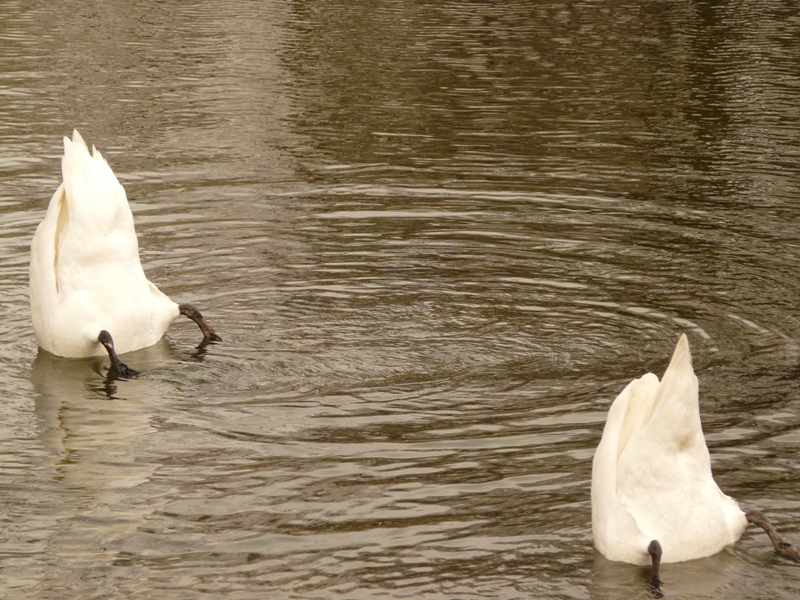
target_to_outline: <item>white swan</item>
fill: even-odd
[[[663,550],[662,562],[679,562],[711,555],[739,539],[748,522],[736,501],[722,493],[712,477],[710,459],[701,427],[698,398],[698,382],[692,368],[688,339],[682,334],[662,382],[651,372],[633,381],[624,389],[611,406],[601,441],[594,456],[592,484],[592,519],[595,544],[599,551],[611,560],[636,564],[647,564],[652,561],[647,549],[651,541],[658,540]]]
[[[594,456],[591,492],[593,536],[596,548],[610,560],[641,565],[653,563],[652,581],[658,584],[658,569],[661,562],[680,562],[712,555],[738,540],[749,522],[756,523],[766,530],[779,552],[798,559],[796,549],[783,542],[762,514],[753,511],[743,512],[735,500],[722,493],[712,477],[710,458],[703,434],[699,412],[698,381],[693,370],[687,336],[681,335],[670,363],[661,381],[651,372],[631,382],[614,401],[609,411],[601,441]]]
[[[92,155],[76,129],[71,140],[65,137],[62,164],[63,181],[51,199],[45,217],[36,230],[31,246],[30,293],[33,327],[41,347],[56,355],[73,358],[101,355],[107,352],[114,368],[124,377],[136,374],[119,360],[116,353],[129,352],[155,344],[163,335],[171,322],[181,314],[189,317],[199,325],[206,341],[220,339],[194,307],[173,302],[146,278],[140,263],[133,217],[124,191],[107,162],[93,146]]]

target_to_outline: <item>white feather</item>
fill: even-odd
[[[710,458],[700,422],[697,379],[692,368],[687,336],[682,335],[661,383],[652,372],[632,381],[611,405],[601,441],[594,456],[592,480],[592,521],[596,548],[610,560],[644,565],[652,561],[646,549],[651,540],[658,540],[663,550],[662,562],[679,562],[712,555],[739,539],[748,522],[736,501],[722,493],[712,477]]]
[[[63,182],[52,197],[45,216],[36,231],[31,245],[30,292],[33,327],[41,347],[54,354],[65,357],[83,357],[106,354],[106,350],[96,339],[102,329],[112,333],[117,353],[129,352],[155,344],[163,335],[170,323],[179,316],[179,307],[146,278],[140,263],[133,219],[124,190],[101,154],[94,148],[91,156],[79,132],[74,131],[72,140],[65,137],[62,164]]]

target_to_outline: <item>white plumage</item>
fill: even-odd
[[[647,546],[656,539],[663,550],[662,562],[678,562],[709,556],[738,540],[747,525],[747,520],[736,501],[722,493],[712,477],[710,458],[701,426],[698,397],[698,382],[692,368],[688,339],[681,335],[671,361],[661,381],[651,372],[631,382],[614,401],[609,412],[601,441],[594,456],[591,493],[593,534],[596,548],[610,560],[643,565],[651,562]]]
[[[63,182],[52,197],[46,214],[36,231],[31,245],[30,292],[33,327],[41,347],[56,355],[75,358],[101,355],[114,349],[120,354],[151,346],[161,338],[172,321],[183,313],[199,323],[206,339],[219,339],[191,307],[173,302],[146,278],[140,263],[133,218],[124,190],[106,161],[94,147],[91,154],[79,133],[74,131],[72,140],[65,137],[62,164]],[[111,348],[97,339],[102,330],[115,336]]]

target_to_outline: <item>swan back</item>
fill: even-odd
[[[102,329],[112,331],[119,354],[155,344],[178,313],[177,305],[148,281],[141,266],[133,218],[124,189],[99,151],[93,148],[91,153],[79,133],[74,130],[72,140],[65,137],[62,164],[63,182],[52,197],[46,214],[36,231],[31,248],[30,292],[33,324],[40,346],[60,356],[77,357],[105,354],[105,350],[97,341],[97,336]]]
[[[656,538],[663,548],[663,562],[677,562],[711,555],[737,540],[746,525],[744,515],[735,501],[721,492],[712,477],[710,458],[703,434],[699,411],[698,382],[692,367],[688,339],[682,334],[669,366],[660,383],[655,375],[648,374],[628,385],[613,403],[593,462],[592,495],[593,530],[596,546],[608,559],[646,565],[650,560],[646,546]]]

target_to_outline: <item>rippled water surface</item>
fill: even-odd
[[[5,2],[0,4],[0,502],[0,596],[11,598],[648,598],[642,569],[608,562],[593,550],[589,494],[592,459],[610,402],[629,380],[650,370],[661,375],[680,332],[688,333],[701,386],[701,410],[716,478],[724,491],[768,513],[789,539],[800,544],[800,166],[800,8],[789,2],[410,2],[299,2]],[[107,359],[64,360],[39,351],[30,324],[27,286],[30,239],[60,178],[61,138],[75,127],[105,155],[129,193],[147,275],[176,300],[197,305],[225,340],[202,348],[195,325],[178,321],[158,345],[124,357],[143,376],[131,381],[106,380]],[[736,545],[709,559],[665,567],[663,594],[672,598],[795,598],[800,591],[800,568],[775,556],[764,535],[749,530]]]

